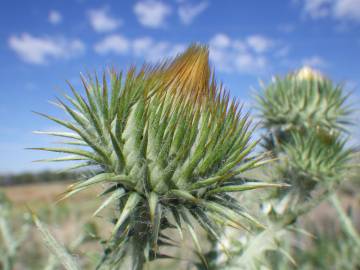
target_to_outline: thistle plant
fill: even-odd
[[[291,73],[283,78],[279,77],[275,77],[271,83],[257,97],[258,107],[262,121],[263,128],[268,131],[268,136],[265,137],[268,149],[276,151],[277,145],[287,142],[291,131],[305,133],[310,130],[314,130],[322,140],[326,141],[330,144],[334,136],[340,131],[344,131],[347,124],[350,124],[348,118],[352,111],[346,104],[348,96],[344,92],[342,85],[335,85],[331,80],[327,78],[319,72],[307,67],[305,67],[298,71]]]
[[[333,138],[333,142],[329,144],[320,139],[314,134],[307,134],[307,136],[302,136],[296,133],[292,135],[291,141],[294,143],[288,143],[284,145],[282,149],[286,153],[287,157],[285,166],[289,169],[285,170],[290,174],[288,178],[290,179],[295,174],[295,178],[303,178],[305,183],[307,180],[315,182],[326,181],[330,183],[334,183],[342,179],[346,175],[349,163],[351,159],[351,149],[345,148],[346,140],[336,137]]]
[[[106,188],[101,194],[104,201],[96,211],[95,215],[110,205],[117,205],[112,233],[107,242],[101,266],[107,265],[112,269],[121,266],[125,255],[131,255],[133,269],[142,269],[146,262],[166,256],[160,249],[162,245],[171,245],[173,237],[166,235],[165,229],[178,229],[181,238],[186,228],[192,237],[197,252],[206,265],[199,241],[194,230],[195,221],[214,238],[220,240],[221,226],[227,226],[249,229],[263,226],[233,198],[229,193],[268,187],[276,187],[281,185],[248,179],[242,174],[267,162],[264,155],[252,154],[259,141],[252,141],[253,128],[247,114],[243,114],[238,101],[231,99],[226,91],[217,84],[209,65],[207,47],[192,45],[183,54],[154,66],[145,65],[140,69],[131,68],[124,76],[112,70],[109,76],[104,75],[101,82],[97,77],[82,78],[86,98],[70,85],[73,96],[65,95],[65,101],[57,99],[57,105],[67,113],[71,120],[63,120],[44,114],[39,114],[66,128],[70,132],[38,132],[45,134],[67,138],[64,147],[32,148],[39,150],[64,153],[69,155],[45,161],[81,161],[75,168],[93,168],[94,175],[71,185],[64,194],[66,198],[100,183]]]
[[[348,168],[349,162],[352,156],[352,150],[345,147],[347,139],[343,136],[347,126],[352,122],[348,121],[352,111],[347,104],[348,96],[341,85],[336,85],[318,71],[305,67],[298,71],[291,73],[284,78],[275,78],[265,90],[257,98],[263,127],[267,132],[265,136],[267,143],[265,147],[273,151],[276,156],[283,160],[277,166],[279,178],[292,184],[292,190],[288,189],[287,193],[294,195],[284,199],[290,203],[296,204],[307,199],[319,182],[327,188],[343,179]]]
[[[347,139],[344,135],[351,111],[347,103],[347,98],[341,85],[336,85],[318,71],[306,67],[282,78],[276,77],[257,97],[262,127],[265,131],[264,140],[264,149],[271,150],[278,161],[272,164],[273,177],[275,182],[280,181],[290,184],[290,188],[282,190],[275,190],[268,200],[265,200],[262,204],[263,211],[268,214],[267,229],[256,234],[235,239],[224,239],[232,242],[232,246],[238,247],[233,251],[233,257],[217,264],[215,269],[236,269],[241,266],[245,269],[261,269],[269,265],[266,255],[267,251],[280,251],[282,256],[286,257],[294,263],[293,258],[284,250],[284,237],[288,235],[290,231],[300,231],[306,234],[296,223],[297,218],[307,213],[330,195],[340,183],[346,179],[349,172],[353,150],[346,146]],[[349,235],[357,241],[358,237],[356,231],[350,226],[346,226]],[[342,223],[352,225],[348,220],[343,220]],[[338,203],[336,209],[341,209]],[[340,217],[346,217],[343,212]],[[221,254],[219,247],[216,251]],[[287,244],[290,239],[286,239]]]
[[[16,230],[14,225],[16,225],[12,221],[11,211],[13,206],[4,193],[0,193],[0,268],[6,270],[10,270],[14,269],[16,261],[18,258],[19,253],[19,249],[26,239],[28,235],[30,228],[30,218],[26,213],[22,218],[22,225]]]
[[[355,151],[347,146],[347,126],[351,124],[349,120],[352,110],[348,104],[348,96],[341,85],[336,85],[329,79],[317,71],[306,67],[296,72],[292,73],[284,78],[276,78],[258,99],[261,114],[263,118],[263,126],[267,131],[267,148],[273,149],[274,153],[280,158],[277,168],[276,178],[291,184],[291,188],[283,192],[275,192],[272,206],[268,209],[274,223],[280,228],[287,228],[296,221],[298,217],[307,213],[325,199],[330,198],[338,213],[344,230],[357,243],[359,238],[350,221],[342,209],[334,192],[339,185],[346,180],[354,167],[351,161]],[[315,191],[316,197],[312,196]]]

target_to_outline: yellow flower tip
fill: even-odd
[[[210,68],[209,57],[209,52],[207,46],[196,45],[192,45],[183,53],[179,55],[172,61],[169,64],[165,71],[165,80],[173,86],[175,86],[174,90],[178,93],[180,91],[187,96],[200,97],[209,95],[211,81],[212,77],[212,73]]]
[[[295,73],[295,78],[299,80],[322,80],[324,79],[324,75],[321,72],[314,69],[308,66],[305,66],[299,70]]]

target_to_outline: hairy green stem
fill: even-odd
[[[290,225],[295,222],[297,218],[306,214],[318,206],[318,205],[329,197],[333,189],[330,188],[326,190],[321,194],[315,198],[314,198],[306,203],[305,203],[298,207],[295,211],[290,211],[292,212],[288,213],[281,219],[280,224],[285,227],[285,226]]]
[[[139,237],[134,237],[133,242],[132,262],[132,270],[143,270],[146,262],[144,254],[144,240]]]
[[[6,217],[2,215],[0,215],[0,232],[2,236],[4,243],[6,251],[3,257],[3,264],[4,270],[9,270],[13,269],[13,261],[14,257],[16,254],[16,244],[15,240],[10,229],[10,224],[8,224]]]
[[[354,240],[358,247],[360,248],[360,237],[351,220],[345,212],[337,195],[335,193],[331,196],[330,197],[330,201],[337,213],[339,217],[342,228],[347,235]]]
[[[149,216],[146,214],[148,213],[141,208],[136,211],[137,212],[135,218],[139,219],[139,221],[135,227],[134,230],[134,235],[132,241],[132,270],[143,270],[146,263],[145,252],[147,240],[147,238],[149,234],[149,229],[147,225],[149,221]]]

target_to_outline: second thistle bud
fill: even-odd
[[[320,72],[311,68],[312,67],[305,66],[299,70],[295,73],[295,78],[299,80],[316,80],[320,81],[324,79],[324,75]]]

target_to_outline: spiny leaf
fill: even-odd
[[[35,214],[32,214],[33,221],[40,232],[44,241],[46,245],[57,258],[65,268],[65,269],[70,270],[80,270],[80,268],[74,257],[71,256],[68,252],[52,235],[49,231],[47,227],[43,224]]]
[[[123,189],[119,189],[119,188],[113,192],[100,206],[93,214],[93,216],[95,216],[106,207],[112,203],[116,200],[125,195],[125,191]]]
[[[288,187],[291,185],[285,184],[268,183],[264,182],[248,182],[241,185],[229,185],[216,188],[208,191],[207,194],[209,195],[218,193],[233,192],[250,190],[262,188],[281,188]]]
[[[120,227],[123,223],[129,216],[132,212],[134,212],[141,199],[141,196],[138,194],[134,192],[132,194],[131,192],[123,208],[122,209],[121,215],[119,217],[113,229],[112,236],[114,236]]]

